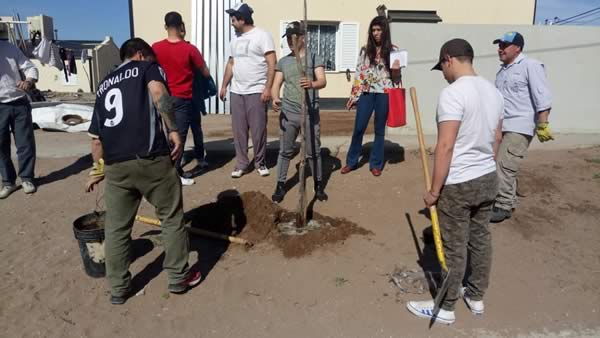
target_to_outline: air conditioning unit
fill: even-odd
[[[42,37],[48,40],[55,40],[53,22],[53,18],[48,16],[42,15],[37,15],[39,16],[27,17],[28,28],[30,35],[34,34],[35,32],[39,31]]]

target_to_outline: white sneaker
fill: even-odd
[[[196,182],[193,179],[189,178],[185,178],[180,176],[180,178],[182,186],[190,186],[194,184]]]
[[[414,301],[408,302],[406,306],[409,311],[413,314],[419,317],[429,319],[433,318],[434,300],[430,300],[428,301]],[[438,314],[434,317],[435,322],[449,325],[455,323],[455,315],[454,311],[447,311],[443,309],[439,309]]]
[[[36,186],[31,182],[27,181],[23,181],[21,185],[25,194],[31,194],[36,192],[37,190]]]
[[[17,186],[13,184],[14,185],[4,185],[0,190],[0,199],[5,199],[15,191],[19,189],[18,188]]]
[[[263,165],[264,166],[260,166],[257,170],[260,176],[263,177],[269,176],[269,171],[267,167]]]
[[[464,300],[468,308],[471,310],[472,314],[477,315],[483,315],[484,313],[484,304],[483,300],[478,301],[472,300],[467,296],[466,295],[466,287],[461,287],[460,290],[460,294],[461,296]]]
[[[244,171],[240,169],[234,169],[236,170],[232,171],[231,176],[233,178],[238,178],[242,177],[242,176],[244,173]]]

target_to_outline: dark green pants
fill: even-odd
[[[462,284],[467,266],[467,256],[469,253],[471,273],[467,279],[466,294],[473,300],[482,300],[489,283],[492,258],[492,250],[491,235],[488,228],[491,215],[492,205],[497,193],[498,185],[498,178],[496,171],[466,182],[444,186],[437,204],[439,219],[447,265],[450,270],[448,291],[442,306],[444,310],[453,311],[456,302],[460,296],[459,291]]]
[[[105,237],[106,271],[112,294],[119,297],[126,293],[130,286],[131,275],[129,269],[131,254],[131,235],[132,227],[142,196],[156,208],[156,213],[162,224],[162,241],[165,252],[165,257],[162,268],[167,271],[170,284],[180,283],[186,279],[189,272],[188,260],[189,248],[189,237],[183,226],[183,210],[182,193],[180,180],[172,163],[168,156],[163,156],[152,159],[137,159],[105,166],[106,187],[105,192],[106,216]]]

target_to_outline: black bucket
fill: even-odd
[[[105,212],[94,212],[80,217],[73,222],[73,229],[75,237],[78,240],[80,252],[83,262],[85,272],[89,277],[100,278],[105,277],[106,273],[105,266],[104,243],[104,230]]]

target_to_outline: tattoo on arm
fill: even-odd
[[[178,131],[175,121],[174,102],[174,98],[167,94],[168,93],[163,93],[160,97],[158,101],[158,110],[161,115],[165,121],[166,124],[170,131]]]

